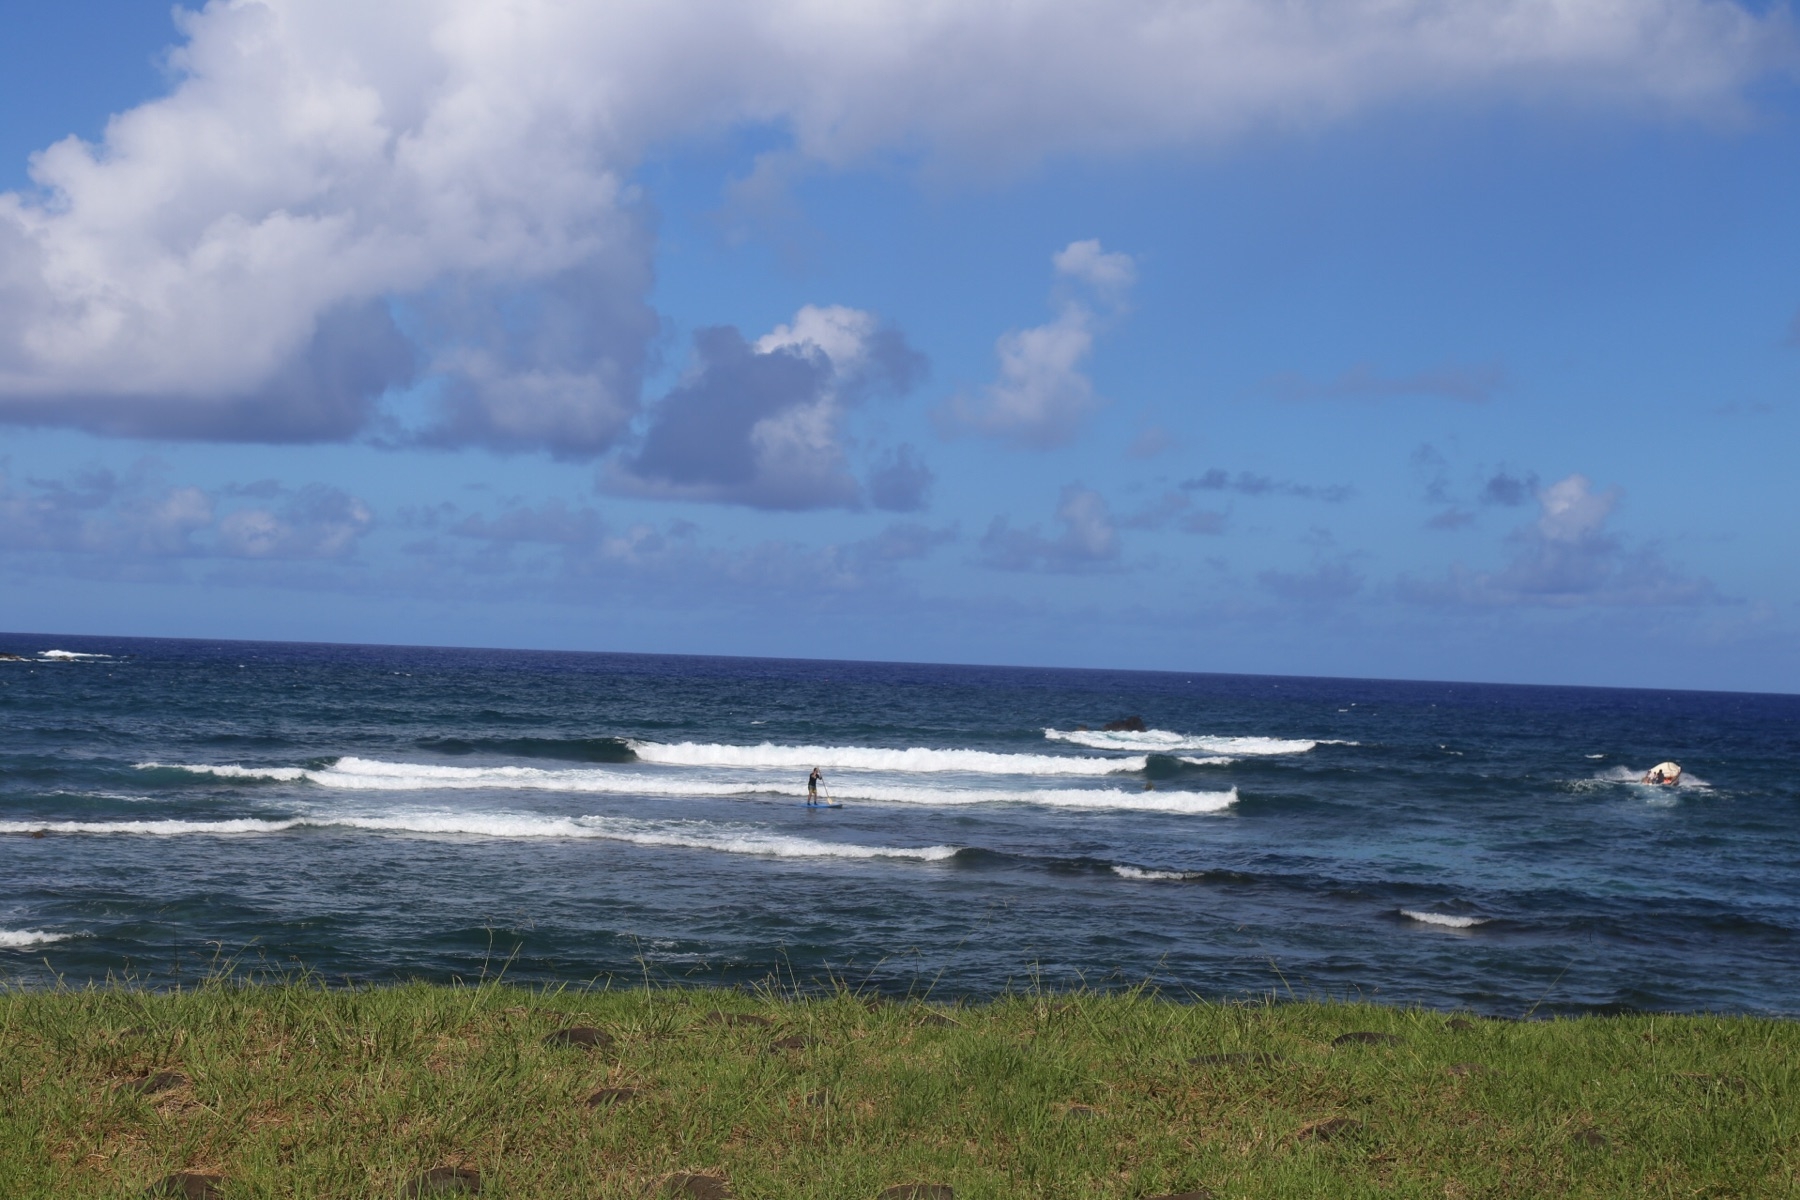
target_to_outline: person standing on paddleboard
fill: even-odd
[[[807,782],[808,798],[807,802],[808,806],[816,806],[818,802],[818,787],[822,777],[820,769],[816,765],[811,771]]]

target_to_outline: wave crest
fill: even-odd
[[[1452,915],[1406,909],[1400,909],[1400,915],[1419,922],[1448,928],[1461,929],[1471,928],[1488,923],[1491,918]]]
[[[917,773],[952,772],[1015,775],[1100,775],[1144,770],[1148,762],[1143,756],[1123,758],[1008,753],[960,749],[847,747],[843,746],[784,746],[766,742],[752,746],[684,742],[665,743],[631,740],[626,743],[640,761],[659,765],[806,770],[815,766],[825,769]]]
[[[0,949],[22,949],[34,946],[49,944],[65,940],[72,935],[36,930],[12,930],[0,929]]]
[[[1183,752],[1197,752],[1216,755],[1269,756],[1310,752],[1319,744],[1354,744],[1337,742],[1323,743],[1317,740],[1256,737],[1191,735],[1156,729],[1133,732],[1116,732],[1081,730],[1069,731],[1045,728],[1045,738],[1094,749],[1172,754]]]

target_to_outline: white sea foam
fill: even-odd
[[[695,822],[650,822],[594,816],[556,817],[518,813],[465,813],[430,811],[370,816],[335,815],[283,820],[64,822],[0,822],[0,833],[47,833],[106,835],[132,834],[154,836],[272,834],[304,828],[345,829],[402,834],[467,836],[512,839],[591,839],[787,858],[896,858],[938,862],[959,852],[955,846],[894,847],[841,843],[770,833],[753,827]]]
[[[307,778],[309,773],[304,768],[282,767],[247,767],[235,764],[168,764],[153,761],[134,764],[137,770],[169,769],[228,778],[260,779],[275,781],[295,781]]]
[[[1471,928],[1487,923],[1490,918],[1451,915],[1405,909],[1400,909],[1401,915],[1416,921],[1437,926],[1459,929]]]
[[[1593,777],[1595,782],[1638,785],[1642,783],[1643,777],[1649,768],[1640,770],[1618,765]],[[1676,790],[1710,790],[1712,785],[1706,781],[1684,771],[1676,786]],[[1661,792],[1666,790],[1667,785],[1653,784],[1643,786],[1652,787]]]
[[[59,661],[72,661],[96,659],[111,659],[110,655],[94,653],[73,652],[59,649],[43,650],[39,656],[40,660]]]
[[[323,787],[352,791],[522,790],[588,794],[639,795],[694,798],[769,795],[796,797],[804,795],[802,779],[712,779],[601,768],[551,769],[513,766],[469,767],[374,760],[346,757],[325,769],[263,768],[259,777],[285,780],[302,779]],[[1052,807],[1194,814],[1221,811],[1237,801],[1236,789],[1226,792],[1146,791],[1093,788],[1008,789],[996,787],[908,786],[856,778],[834,780],[829,789],[834,798],[847,801],[942,806],[999,803],[1033,804]],[[223,770],[254,773],[260,769],[161,765],[213,775]]]
[[[632,740],[627,743],[641,761],[663,765],[767,769],[826,769],[918,773],[952,772],[1015,775],[1095,775],[1144,770],[1147,761],[1142,756],[1122,758],[1005,753],[960,749],[847,747],[843,746],[782,746],[767,742],[753,746],[683,742],[671,744]]]
[[[175,836],[185,834],[254,834],[282,832],[303,823],[297,820],[270,820],[241,818],[215,821],[193,821],[176,819],[116,821],[0,821],[0,834],[28,834],[40,832],[62,834],[132,834],[154,836]]]
[[[71,935],[44,931],[28,930],[12,930],[0,929],[0,949],[22,949],[34,946],[48,944],[65,940]]]
[[[1204,757],[1184,756],[1179,756],[1177,760],[1188,765],[1199,766],[1228,765],[1238,760],[1228,756],[1208,756]]]
[[[1127,865],[1114,864],[1111,869],[1114,873],[1126,879],[1138,881],[1183,881],[1199,878],[1201,873],[1155,870],[1145,869]]]
[[[1322,742],[1315,739],[1191,735],[1156,729],[1132,732],[1121,731],[1061,730],[1047,728],[1043,731],[1046,738],[1094,749],[1172,754],[1191,752],[1225,755],[1264,756],[1306,753],[1320,744],[1355,744],[1346,742]]]

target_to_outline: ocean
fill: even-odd
[[[1208,998],[1353,998],[1509,1015],[1628,1010],[1800,1012],[1800,696],[729,658],[11,635],[1,636],[0,744],[0,981],[23,987],[119,980],[169,987],[219,973],[311,972],[331,982],[505,978],[521,982],[757,984],[978,998],[1010,989],[1141,986]],[[1687,769],[1676,789],[1635,782],[1664,758]],[[817,765],[837,809],[806,808],[806,774]],[[1132,716],[1143,730],[1103,733],[1102,724]]]

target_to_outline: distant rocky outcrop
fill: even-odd
[[[0,661],[20,662],[29,661],[27,657],[7,652],[0,652]]]
[[[1134,714],[1126,717],[1107,722],[1101,727],[1104,732],[1145,732],[1147,727],[1142,717]]]

